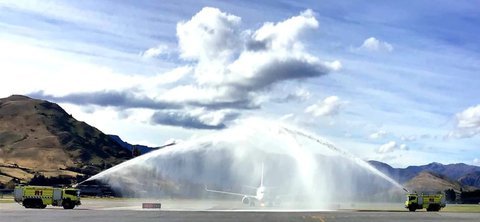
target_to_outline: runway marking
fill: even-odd
[[[306,221],[315,221],[322,222],[326,222],[323,217],[319,216],[302,216],[302,220],[303,219]]]

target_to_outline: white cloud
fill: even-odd
[[[245,101],[244,94],[239,94],[237,98],[231,97],[236,93],[233,88],[220,86],[218,87],[206,87],[194,85],[181,85],[173,88],[159,95],[162,101],[181,103],[195,103],[207,105],[210,104],[228,104],[242,103],[242,97]],[[249,99],[247,104],[244,105],[248,107],[251,106],[255,106]]]
[[[474,165],[476,165],[480,166],[480,159],[478,158],[474,158],[474,160],[472,161]]]
[[[170,125],[190,124],[189,119],[200,126],[221,126],[222,110],[230,108],[235,109],[248,109],[260,107],[271,90],[276,86],[287,81],[319,77],[341,68],[340,61],[324,61],[309,52],[309,48],[305,47],[301,38],[304,33],[318,28],[318,22],[310,9],[297,15],[276,23],[270,22],[265,23],[256,30],[242,30],[241,18],[207,6],[200,11],[189,20],[177,23],[178,55],[188,66],[176,68],[158,75],[130,75],[116,72],[111,69],[65,57],[63,52],[30,44],[3,42],[0,38],[0,48],[5,49],[0,52],[0,59],[6,63],[1,70],[13,74],[0,81],[0,92],[36,95],[40,98],[49,98],[53,101],[83,105],[92,105],[118,107],[123,109],[136,108],[145,108],[159,110],[175,110],[175,112],[162,112],[156,116],[162,121],[167,121],[159,117],[178,117],[179,121]],[[162,44],[141,53],[143,57],[150,58],[167,53],[171,50]],[[215,114],[201,114],[183,112],[186,107],[194,109],[201,108],[212,110]],[[307,99],[311,94],[305,90],[298,90],[292,95],[300,99]],[[337,104],[325,104],[330,107],[322,115],[332,115],[338,112]],[[14,84],[19,79],[30,79],[21,86]],[[28,66],[18,64],[25,64],[33,64]],[[14,60],[18,62],[8,62]]]
[[[479,134],[480,132],[480,105],[476,105],[468,108],[461,112],[456,114],[455,117],[456,125],[456,129],[448,134],[447,137],[452,138],[461,138],[472,137]]]
[[[305,109],[305,113],[309,113],[314,116],[316,117],[323,116],[333,116],[338,114],[341,108],[345,103],[346,102],[341,101],[339,97],[335,96],[331,96],[324,99],[324,100],[310,106]]]
[[[77,24],[88,25],[88,27],[96,28],[100,27],[102,28],[111,26],[107,18],[103,17],[98,13],[94,12],[95,11],[83,10],[78,7],[73,7],[67,3],[59,1],[53,2],[42,2],[42,3],[34,1],[0,1],[0,7],[10,9],[17,10],[21,10],[25,12],[40,15],[47,17],[52,18],[71,23]]]
[[[290,114],[286,114],[280,117],[279,120],[282,121],[286,121],[291,119],[294,118],[295,115],[292,113],[288,113]]]
[[[393,152],[396,148],[397,150],[397,143],[395,141],[391,141],[387,143],[380,146],[377,152],[380,153],[386,153]]]
[[[409,147],[405,144],[401,144],[399,148],[401,150],[409,150]]]
[[[176,110],[158,111],[153,114],[151,119],[151,123],[156,124],[175,126],[178,126],[186,128],[205,129],[222,129],[226,127],[225,122],[229,121],[236,117],[238,113],[234,111],[226,109],[222,110],[212,111],[207,110],[203,108],[194,108],[196,109],[180,110]]]
[[[294,93],[290,94],[292,97],[302,101],[304,101],[308,100],[311,96],[311,94],[307,89],[303,88],[300,88],[296,89]]]
[[[409,136],[402,136],[401,139],[403,141],[415,141],[419,138],[415,135],[411,135]]]
[[[312,95],[309,90],[308,90],[305,88],[297,88],[297,89],[290,93],[285,96],[282,93],[283,97],[279,98],[273,97],[270,96],[269,98],[274,101],[281,103],[289,102],[294,101],[307,101]],[[290,89],[286,87],[281,89],[282,92],[290,90]]]
[[[387,42],[381,41],[373,37],[369,37],[371,38],[367,38],[363,43],[358,49],[372,52],[379,52],[381,51],[390,52],[394,50],[393,46]]]
[[[241,22],[241,18],[233,15],[222,12],[218,8],[205,7],[188,21],[177,23],[177,35],[179,43],[180,54],[182,58],[196,60],[222,59],[229,58],[235,51],[239,50],[242,46],[240,38],[240,33],[239,26]]]
[[[310,9],[298,15],[277,23],[268,22],[255,31],[247,30],[241,30],[241,18],[221,11],[215,8],[204,8],[188,21],[177,24],[177,35],[179,42],[180,58],[195,62],[194,73],[194,82],[188,85],[179,86],[166,93],[165,99],[171,98],[174,93],[177,101],[194,100],[201,103],[212,102],[222,103],[243,102],[255,102],[254,96],[258,98],[258,93],[272,85],[286,80],[310,78],[323,75],[341,68],[341,63],[337,61],[323,61],[307,52],[299,38],[307,31],[318,28],[318,23]]]
[[[385,144],[381,145],[377,151],[377,153],[390,153],[395,151],[396,150],[409,150],[408,146],[405,144],[400,144],[400,146],[397,142],[393,141],[391,141]]]
[[[12,39],[10,40],[0,38],[0,51],[1,71],[8,74],[2,76],[0,83],[0,95],[7,96],[13,93],[20,94],[27,94],[33,92],[42,90],[49,94],[62,95],[67,94],[70,92],[87,92],[91,91],[129,88],[135,85],[146,82],[144,76],[134,75],[128,75],[116,72],[110,68],[93,64],[87,63],[80,59],[72,59],[69,55],[64,52],[39,46],[34,42],[24,42]],[[19,83],[18,79],[29,80]]]
[[[383,138],[386,134],[387,136],[387,132],[383,130],[378,130],[380,131],[370,134],[369,137],[371,139],[376,139]]]
[[[479,128],[480,126],[480,104],[476,106],[467,108],[467,109],[457,114],[456,115],[457,123],[457,127],[460,128],[466,129]]]
[[[161,44],[155,47],[150,48],[145,51],[139,54],[143,57],[146,58],[153,58],[162,55],[166,55],[170,53],[171,51],[167,45]]]
[[[303,48],[303,46],[298,40],[299,36],[303,33],[306,28],[317,28],[319,24],[315,18],[312,10],[307,10],[303,12],[298,16],[295,16],[282,22],[276,24],[269,22],[266,23],[253,34],[253,40],[257,43],[263,43],[265,48],[270,48],[274,50],[281,50],[299,48]]]
[[[160,74],[153,77],[152,77],[151,81],[146,82],[146,83],[151,84],[153,84],[153,86],[158,87],[158,85],[161,85],[173,83],[177,82],[185,76],[192,73],[193,69],[193,68],[188,66],[184,66],[182,67],[178,67],[165,73]]]

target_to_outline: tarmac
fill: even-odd
[[[244,207],[241,203],[228,201],[211,201],[199,203],[195,201],[181,200],[162,201],[162,209],[142,209],[142,201],[138,200],[84,200],[82,205],[72,210],[49,206],[45,209],[26,209],[15,203],[0,203],[0,222],[13,222],[64,221],[93,222],[97,221],[108,222],[123,222],[143,221],[147,222],[170,221],[216,222],[225,221],[237,222],[244,221],[280,221],[291,222],[298,221],[315,222],[338,221],[352,222],[373,221],[408,221],[412,222],[429,221],[480,221],[480,213],[424,212],[426,211],[410,212],[401,208],[397,210],[375,210],[361,211],[353,209],[333,210],[302,210],[261,207]],[[155,202],[151,200],[147,202]]]

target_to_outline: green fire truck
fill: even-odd
[[[17,186],[14,191],[14,200],[18,203],[22,205],[26,208],[46,208],[47,205],[57,206],[61,206],[65,209],[72,209],[76,206],[81,205],[80,198],[80,193],[78,189],[72,188],[58,188],[46,186]]]
[[[425,194],[423,193],[419,194],[415,192],[416,193],[411,193],[407,194],[407,200],[405,203],[405,208],[406,208],[410,211],[415,211],[418,209],[425,209],[428,211],[438,211],[442,208],[446,206],[445,201],[445,196],[442,194]]]

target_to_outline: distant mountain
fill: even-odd
[[[420,166],[410,166],[406,168],[394,168],[387,164],[377,161],[369,161],[370,164],[379,170],[401,183],[405,184],[409,184],[413,186],[418,186],[430,184],[431,186],[425,187],[423,188],[428,189],[434,185],[435,180],[446,187],[451,187],[457,189],[463,188],[470,189],[473,187],[480,188],[480,167],[469,165],[462,163],[444,165],[439,163],[432,163]]]
[[[143,154],[159,149],[176,144],[175,142],[169,143],[171,144],[166,144],[162,146],[155,147],[151,147],[143,145],[136,144],[134,145],[124,141],[117,135],[107,135],[109,136],[120,145],[120,146],[129,151],[132,152],[134,148],[136,148],[141,152],[139,153]]]
[[[134,145],[124,141],[117,135],[107,135],[109,136],[115,141],[123,148],[131,152],[133,151],[134,147],[138,149],[142,153],[140,154],[144,154],[156,149],[158,149],[154,147],[150,147],[143,145]]]
[[[456,191],[459,191],[465,187],[458,182],[441,175],[431,172],[425,171],[421,172],[406,183],[404,185],[408,190],[413,191],[423,191],[421,192],[430,191],[430,192],[437,191],[443,191],[448,189],[452,189]]]
[[[34,99],[25,96],[16,95],[0,99],[0,184],[13,178],[22,181],[27,181],[32,178],[34,174],[39,173],[46,176],[56,176],[61,175],[74,176],[82,174],[91,175],[131,158],[131,153],[122,148],[117,142],[97,129],[85,123],[77,120],[63,110],[59,105],[47,101]]]
[[[458,181],[461,183],[469,186],[478,187],[480,188],[480,171],[476,171],[476,172],[469,173],[459,178]]]
[[[440,163],[435,163],[435,162],[427,165],[421,166],[411,166],[406,168],[407,173],[408,172],[415,172],[428,171],[433,172],[447,176],[447,177],[452,179],[457,180],[466,174],[472,173],[480,171],[480,167],[476,166],[473,166],[462,163],[444,165]]]

